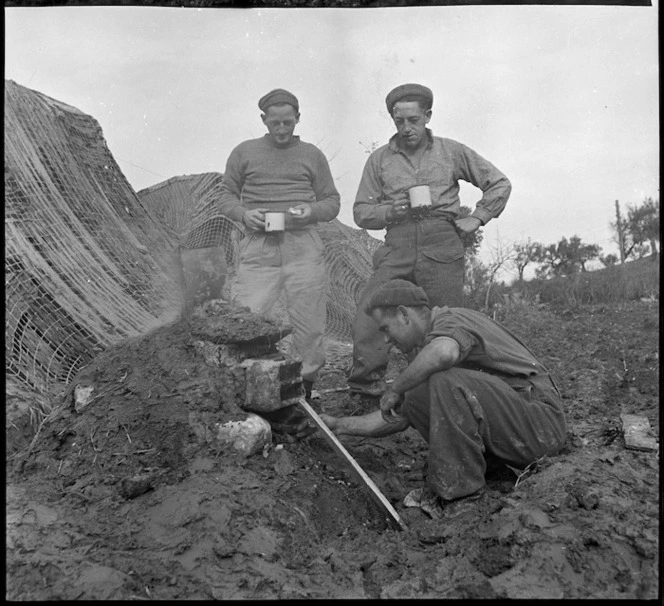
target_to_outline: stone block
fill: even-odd
[[[272,437],[270,424],[266,420],[255,414],[249,414],[246,420],[242,421],[231,421],[223,424],[219,423],[216,424],[217,432],[217,439],[223,443],[230,444],[233,448],[247,457],[262,451],[265,446],[271,443]]]
[[[648,451],[654,451],[658,450],[658,444],[656,439],[650,435],[651,431],[649,420],[643,416],[627,414],[620,415],[622,423],[626,448],[635,450]]]
[[[90,402],[92,399],[92,395],[94,391],[94,386],[90,385],[79,385],[81,384],[75,386],[74,393],[74,403],[76,412],[80,413]]]
[[[274,356],[269,358],[243,360],[242,365],[245,369],[246,385],[246,401],[239,406],[245,410],[259,413],[277,410],[294,403],[303,393],[301,374],[301,362],[284,356]]]

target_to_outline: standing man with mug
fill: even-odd
[[[385,243],[374,254],[374,272],[361,294],[353,330],[353,358],[348,383],[351,392],[378,398],[385,390],[384,375],[388,361],[388,348],[373,319],[361,311],[377,288],[391,279],[406,279],[423,288],[432,305],[458,307],[463,306],[464,252],[461,236],[471,234],[503,211],[511,191],[511,184],[504,174],[470,148],[453,140],[434,136],[427,126],[432,116],[433,92],[420,84],[405,84],[395,88],[387,95],[386,105],[397,130],[388,143],[372,153],[365,166],[353,209],[355,224],[364,229],[386,229]],[[470,216],[460,218],[459,180],[468,181],[483,191],[483,195]]]
[[[293,328],[293,350],[302,360],[302,377],[308,396],[320,370],[324,365],[323,335],[326,318],[325,288],[326,278],[322,241],[315,228],[317,222],[333,220],[339,213],[340,199],[325,156],[318,148],[294,135],[294,130],[300,119],[298,99],[291,93],[282,89],[275,89],[263,96],[258,103],[268,133],[261,138],[244,141],[231,152],[226,165],[219,204],[220,213],[245,226],[246,234],[240,245],[240,262],[232,295],[240,303],[260,315],[268,314],[281,291],[285,291],[290,322]],[[273,218],[276,229],[270,225]]]

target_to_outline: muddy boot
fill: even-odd
[[[419,507],[433,519],[452,518],[464,513],[474,510],[477,506],[476,501],[481,498],[485,491],[484,488],[473,494],[450,501],[441,499],[429,486],[414,489],[404,498],[403,503],[405,507]]]
[[[478,502],[485,493],[486,489],[483,488],[474,493],[451,501],[441,500],[441,504],[443,511],[443,517],[447,519],[456,517],[462,514],[468,513],[476,511],[478,507]]]
[[[406,496],[403,501],[404,506],[409,507],[419,507],[433,519],[441,519],[443,516],[443,509],[440,498],[430,487],[427,486],[411,490]]]

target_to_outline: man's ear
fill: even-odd
[[[407,306],[402,305],[397,306],[397,310],[401,315],[405,323],[409,323],[410,319]]]
[[[430,109],[425,112],[425,124],[428,124],[432,116],[432,109]]]
[[[261,113],[261,119],[264,124],[267,125],[266,122],[266,115],[263,113]]]

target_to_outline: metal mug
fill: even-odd
[[[428,207],[432,205],[430,187],[427,185],[421,185],[410,188],[408,191],[410,202],[410,208],[419,208]]]
[[[285,227],[285,212],[269,211],[271,212],[265,212],[264,216],[265,218],[265,231],[267,232],[284,231]]]

